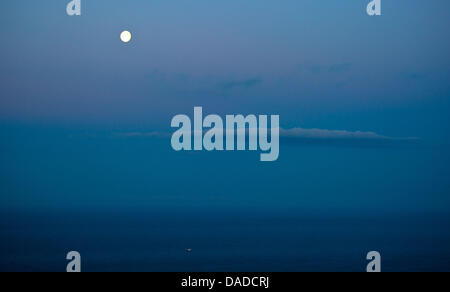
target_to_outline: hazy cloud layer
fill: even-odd
[[[243,80],[235,81],[231,81],[224,84],[223,85],[223,89],[230,90],[236,88],[250,88],[258,85],[262,83],[262,80],[259,78],[252,78]]]
[[[292,128],[287,130],[285,129],[280,129],[280,137],[295,138],[318,139],[394,139],[389,137],[383,136],[373,132],[367,132],[357,131],[353,132],[342,130],[337,130],[315,129]]]
[[[282,143],[293,145],[309,145],[332,146],[357,147],[379,147],[409,145],[415,144],[421,139],[414,137],[391,137],[382,135],[372,132],[338,130],[314,129],[310,129],[295,128],[287,130],[285,129],[280,129],[280,135]]]
[[[329,72],[336,73],[343,72],[351,70],[352,66],[352,64],[350,63],[343,63],[341,64],[337,64],[333,65],[329,68]]]
[[[373,132],[337,130],[319,129],[312,129],[294,128],[288,129],[280,128],[280,140],[292,144],[328,144],[333,145],[337,144],[352,145],[377,145],[410,143],[419,141],[420,139],[416,137],[391,137],[378,134]],[[130,132],[128,133],[114,133],[115,137],[129,138],[138,137],[148,137],[169,138],[173,134],[169,132]],[[237,129],[235,135],[248,135],[248,130]],[[203,134],[209,130],[204,129]],[[223,134],[227,134],[226,130]],[[267,132],[270,133],[270,128]]]

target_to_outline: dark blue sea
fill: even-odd
[[[273,163],[260,163],[258,153],[244,152],[240,153],[174,152],[166,138],[133,137],[82,129],[53,129],[4,126],[1,131],[0,172],[0,271],[66,271],[66,254],[73,250],[81,253],[83,271],[366,271],[366,256],[369,251],[380,251],[383,271],[450,271],[450,164],[448,147],[431,143],[416,145],[321,145],[282,143],[280,159]]]

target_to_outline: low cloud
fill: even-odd
[[[340,64],[336,64],[331,66],[330,65],[329,72],[336,73],[349,71],[352,67],[352,64],[350,63],[344,63]]]
[[[252,79],[248,79],[237,81],[231,81],[224,84],[223,85],[223,89],[230,90],[236,88],[250,88],[258,85],[262,83],[262,80],[259,78],[250,78]]]
[[[295,145],[310,145],[333,146],[364,147],[380,147],[400,145],[409,145],[417,143],[420,139],[416,137],[391,137],[378,134],[374,132],[353,131],[339,130],[313,129],[294,128],[292,129],[280,129],[280,140],[286,144]]]
[[[122,138],[143,138],[147,137],[150,138],[154,137],[159,138],[170,137],[170,133],[166,132],[122,132],[120,133],[115,133],[114,132],[113,137]]]
[[[359,146],[377,146],[386,145],[409,144],[420,141],[420,139],[416,137],[391,137],[378,134],[374,132],[335,130],[294,128],[288,129],[280,128],[280,141],[289,144],[300,144],[336,145]],[[173,132],[153,132],[138,132],[116,133],[112,136],[122,138],[170,138]],[[236,129],[235,134],[238,135],[248,135],[248,129]],[[208,130],[204,129],[203,134]],[[225,130],[222,134],[227,134]],[[268,129],[268,133],[270,133],[270,129]]]
[[[280,129],[280,137],[293,138],[320,139],[384,139],[392,139],[392,138],[385,136],[380,135],[373,132],[367,132],[357,131],[353,132],[342,130],[335,130],[313,129],[293,128],[288,130],[284,129]]]

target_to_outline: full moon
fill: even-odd
[[[132,37],[132,36],[131,32],[127,31],[123,31],[120,36],[121,41],[125,43],[129,43],[131,41]]]

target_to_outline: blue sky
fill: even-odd
[[[372,131],[386,136],[448,139],[449,121],[450,43],[447,30],[450,21],[448,1],[435,0],[431,3],[415,0],[383,1],[383,17],[368,17],[364,11],[368,1],[358,0],[338,1],[288,0],[283,2],[250,0],[246,1],[128,1],[106,0],[84,1],[82,17],[68,17],[65,13],[66,1],[1,1],[0,32],[4,39],[0,48],[1,101],[0,112],[2,121],[93,126],[108,129],[121,128],[167,129],[172,115],[191,112],[194,106],[203,106],[208,113],[253,113],[280,114],[282,127],[292,127]],[[124,28],[133,31],[133,42],[125,46],[117,37]]]

